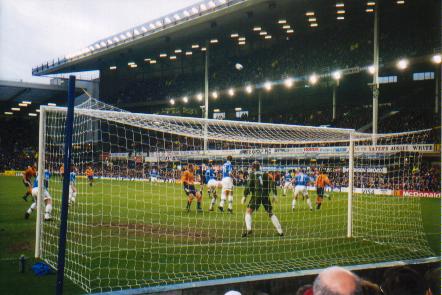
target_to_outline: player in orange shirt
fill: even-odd
[[[198,199],[197,200],[197,210],[198,212],[202,212],[201,203],[202,197],[201,193],[196,190],[194,182],[195,178],[194,173],[194,166],[193,164],[189,164],[187,168],[188,169],[183,172],[181,179],[182,182],[184,187],[184,190],[188,198],[187,201],[186,211],[189,212],[190,210],[191,204],[194,198]]]
[[[28,166],[26,170],[22,173],[22,181],[26,188],[26,192],[22,198],[25,200],[23,201],[27,201],[28,196],[31,196],[32,194],[32,177],[36,177],[36,172],[37,174],[36,167],[34,166]]]
[[[88,179],[89,185],[92,186],[94,173],[93,169],[89,166],[86,170],[86,174]]]
[[[63,179],[64,175],[64,164],[62,164],[59,169],[59,173],[61,178]]]
[[[315,185],[317,189],[317,197],[316,202],[317,206],[316,209],[319,210],[321,206],[323,200],[324,194],[324,190],[326,185],[331,185],[331,183],[327,175],[320,171],[318,177],[316,178]]]

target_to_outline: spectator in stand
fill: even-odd
[[[315,280],[313,286],[313,295],[362,295],[361,281],[358,276],[347,270],[343,268],[339,267],[331,267],[327,268],[320,273]]]
[[[381,289],[384,295],[428,295],[432,293],[428,293],[429,289],[423,276],[419,273],[408,266],[403,267],[395,268],[387,270],[384,274],[384,280],[381,285]]]

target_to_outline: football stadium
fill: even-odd
[[[177,8],[87,44],[72,37],[75,47],[60,56],[27,65],[33,81],[7,80],[10,66],[0,73],[0,278],[0,294],[312,294],[402,294],[406,295],[441,294],[441,148],[442,4],[439,0],[208,0],[177,3]],[[151,12],[164,11],[165,2],[148,0]],[[8,11],[12,2],[0,2],[0,10]],[[124,4],[136,10],[135,0]],[[100,7],[103,13],[115,3],[109,0],[109,7]]]

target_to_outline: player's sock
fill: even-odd
[[[315,208],[319,210],[321,206],[321,203],[317,203],[317,208]]]
[[[186,209],[189,210],[190,210],[191,204],[192,203],[188,200],[187,202]]]
[[[228,209],[231,210],[233,209],[233,196],[231,195],[229,195],[228,200]]]
[[[307,197],[307,203],[311,211],[313,209],[311,201],[309,197]]]
[[[277,217],[275,216],[277,215],[272,215],[271,218],[271,220],[274,226],[278,233],[279,234],[281,235],[283,233],[281,225]]]
[[[292,209],[295,209],[296,203],[296,199],[293,199],[292,202]]]
[[[247,212],[245,215],[245,221],[247,232],[250,232],[252,229],[252,218],[251,214]]]
[[[37,205],[36,202],[33,202],[26,212],[29,214],[31,214],[33,211],[33,209],[34,211]]]
[[[216,195],[213,195],[212,200],[211,198],[211,203],[209,209],[209,210],[213,210],[213,206],[215,205],[216,201]]]
[[[286,189],[284,187],[283,192],[284,197],[286,194]]]
[[[45,217],[43,217],[47,220],[52,218],[51,216],[52,208],[52,204],[47,204],[45,207]]]
[[[201,210],[201,201],[197,201],[197,209],[200,210]]]
[[[225,192],[222,192],[221,195],[221,200],[219,206],[219,207],[224,208],[224,205],[226,200],[226,196]]]

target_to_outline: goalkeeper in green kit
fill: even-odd
[[[260,163],[255,161],[252,165],[252,171],[249,175],[249,178],[244,191],[244,196],[241,201],[244,205],[249,194],[251,194],[251,198],[247,206],[245,217],[246,231],[242,235],[242,237],[246,237],[252,234],[252,215],[254,211],[260,209],[261,203],[268,214],[280,237],[284,235],[282,229],[281,225],[277,217],[272,213],[272,206],[269,195],[272,191],[274,201],[277,195],[276,186],[272,176],[265,172],[260,171]]]

